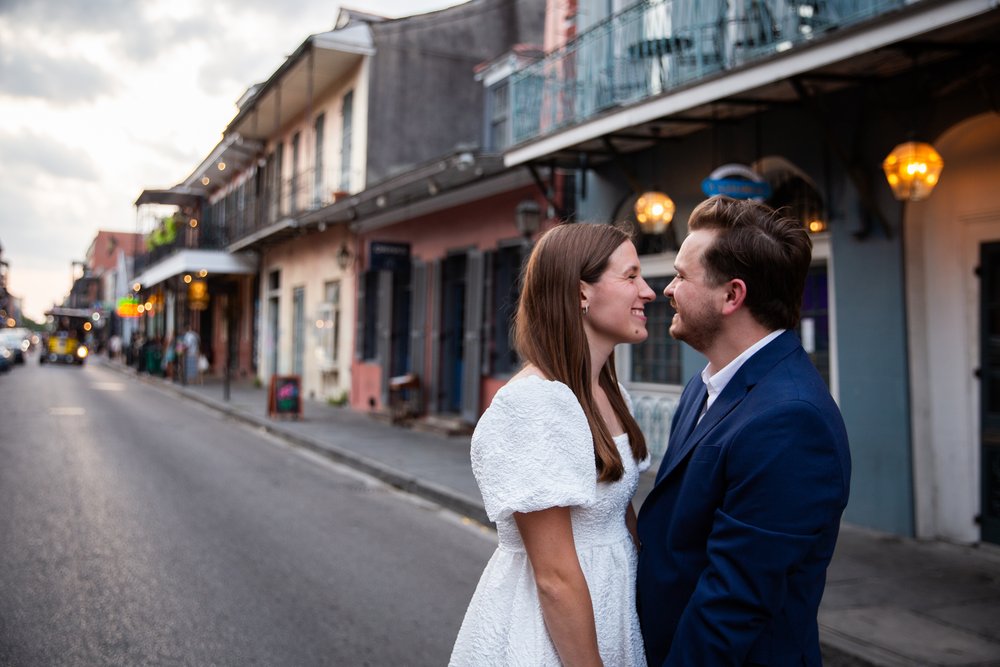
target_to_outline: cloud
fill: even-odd
[[[97,166],[86,152],[70,147],[53,140],[46,136],[29,132],[20,132],[13,134],[0,131],[0,155],[3,155],[3,171],[17,172],[84,181],[96,181],[98,177]]]
[[[113,94],[117,87],[115,80],[98,65],[78,57],[54,57],[39,51],[32,51],[8,47],[0,57],[0,93],[15,97],[46,99],[60,105],[91,101],[102,95]]]
[[[74,0],[1,0],[0,5],[0,17],[7,17],[10,22],[32,27],[41,27],[55,32],[72,31],[109,32],[120,30],[135,25],[143,19],[142,3],[131,0],[89,0],[85,3]]]

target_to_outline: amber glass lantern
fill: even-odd
[[[943,167],[943,160],[934,148],[928,143],[911,141],[897,145],[884,160],[883,167],[886,177],[896,199],[902,201],[920,201],[928,197],[938,181]]]
[[[656,191],[646,191],[638,198],[635,205],[635,215],[643,232],[654,234],[662,233],[668,224],[672,221],[676,208],[672,199],[664,193]]]

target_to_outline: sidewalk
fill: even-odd
[[[828,576],[828,582],[819,617],[826,666],[898,666],[909,665],[979,667],[1000,666],[1000,548],[959,546],[938,542],[919,542],[844,525]],[[138,376],[129,368],[100,359],[106,366],[218,410],[231,418],[254,425],[289,442],[365,472],[393,486],[425,498],[476,521],[488,523],[468,459],[469,438],[440,436],[388,425],[352,410],[305,399],[302,420],[271,420],[266,415],[267,391],[242,380],[231,385],[229,402],[223,400],[223,382],[214,379],[185,387],[157,378]],[[652,486],[653,471],[643,475],[636,501],[637,508]]]

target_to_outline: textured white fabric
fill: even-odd
[[[615,437],[626,470],[620,481],[597,484],[592,436],[584,412],[567,385],[530,375],[503,386],[481,418],[472,439],[472,465],[489,517],[497,523],[498,547],[485,568],[464,619],[449,664],[455,667],[554,666],[561,664],[544,624],[531,566],[512,515],[559,506],[570,507],[576,551],[591,594],[601,655],[606,666],[646,665],[635,603],[636,551],[623,517],[637,487],[639,472],[649,467],[649,459],[636,463],[625,434]]]

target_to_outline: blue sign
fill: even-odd
[[[771,193],[771,186],[766,182],[760,182],[737,178],[707,178],[702,181],[702,192],[707,196],[722,195],[738,199],[767,199]]]

